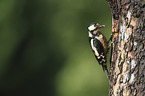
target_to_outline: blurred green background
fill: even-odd
[[[105,74],[102,69],[99,65],[90,49],[88,41],[88,37],[87,28],[89,24],[96,22],[107,25],[102,31],[107,37],[108,40],[111,33],[111,14],[109,6],[105,0],[0,0],[0,46],[1,44],[0,51],[0,96],[108,96],[108,81]]]

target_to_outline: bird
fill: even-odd
[[[98,23],[92,23],[94,24],[90,24],[88,28],[89,43],[90,46],[92,51],[93,52],[95,56],[97,61],[98,61],[99,65],[102,65],[102,67],[105,72],[107,76],[108,80],[110,80],[109,78],[109,74],[107,66],[107,54],[109,49],[108,47],[108,43],[110,40],[110,38],[108,42],[106,38],[101,32],[100,29],[105,27],[107,25],[101,25]]]

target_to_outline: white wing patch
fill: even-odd
[[[99,56],[99,54],[93,43],[93,39],[91,39],[91,44],[92,48],[95,53],[96,56]]]

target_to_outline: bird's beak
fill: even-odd
[[[105,25],[99,25],[100,28],[107,26]]]
[[[96,25],[100,28],[107,26],[105,25],[101,25],[97,23]]]

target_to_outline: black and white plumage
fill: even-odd
[[[105,27],[105,25],[101,25],[97,23],[95,23],[91,24],[88,28],[89,32],[88,30],[89,38],[89,42],[91,49],[93,52],[99,64],[103,66],[102,67],[106,74],[108,79],[109,79],[109,75],[107,67],[107,59],[108,45],[107,40],[104,35],[100,32],[100,29],[103,27]]]

